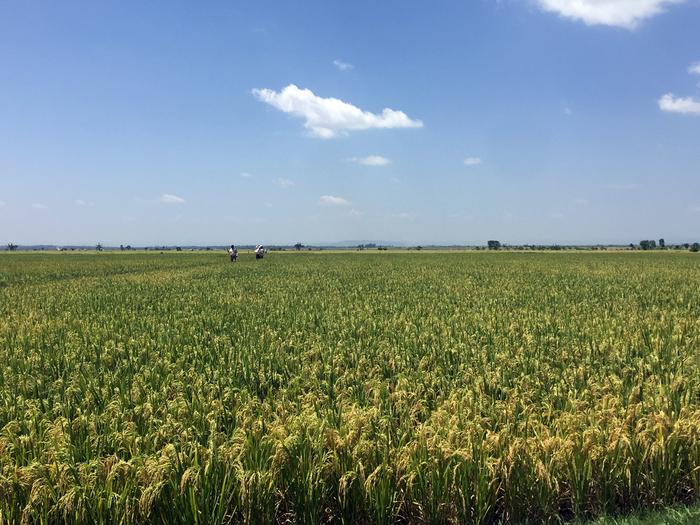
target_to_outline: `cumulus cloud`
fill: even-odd
[[[700,62],[697,62],[688,67],[688,73],[693,74],[700,75]]]
[[[693,97],[676,97],[671,93],[667,93],[661,97],[658,101],[659,108],[664,111],[668,112],[692,115],[700,115],[700,101],[695,100]]]
[[[323,206],[344,206],[350,204],[347,200],[341,197],[330,195],[322,195],[319,200],[319,204]]]
[[[178,196],[171,194],[162,194],[159,199],[160,202],[164,204],[181,204],[186,203],[184,199]]]
[[[276,180],[275,178],[275,183],[279,186],[283,188],[288,188],[294,186],[295,184],[292,180],[285,178],[277,178]]]
[[[605,25],[633,29],[642,21],[662,13],[671,5],[681,3],[685,0],[536,0],[538,5],[545,11],[556,13],[562,17],[583,22],[587,25]]]
[[[364,157],[352,157],[348,160],[362,165],[369,166],[385,166],[391,164],[392,161],[389,159],[379,155],[371,155]]]
[[[251,178],[254,176],[250,173],[246,172],[243,172],[239,175],[243,178]]]
[[[474,166],[479,165],[483,162],[482,161],[479,157],[466,157],[463,162],[467,166]]]
[[[304,125],[311,135],[321,138],[328,139],[345,134],[349,131],[362,130],[377,128],[420,128],[424,124],[419,120],[412,120],[404,112],[386,108],[379,114],[363,110],[351,104],[336,98],[325,98],[317,96],[310,89],[301,89],[291,83],[279,92],[269,89],[253,89],[252,93],[259,100],[281,111],[304,119]]]
[[[354,69],[354,65],[344,62],[340,60],[337,59],[333,61],[333,63],[337,69],[338,68],[341,71],[346,71]]]

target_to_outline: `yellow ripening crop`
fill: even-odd
[[[161,256],[155,253],[53,254],[0,254],[0,524],[7,523],[392,523],[550,523],[694,500],[700,490],[700,265],[694,254],[556,253],[271,253],[262,262],[244,258],[232,266],[222,255],[209,252]]]

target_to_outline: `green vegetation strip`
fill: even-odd
[[[697,506],[693,507],[682,507],[672,508],[657,512],[646,512],[636,516],[616,518],[604,517],[591,522],[586,523],[586,525],[695,525],[700,523],[700,507]]]
[[[224,253],[174,253],[0,254],[0,523],[522,523],[580,521],[697,501],[700,484],[700,258],[691,253],[401,253],[271,254],[261,262],[246,253],[233,265]],[[697,509],[673,510],[689,522],[697,517]]]

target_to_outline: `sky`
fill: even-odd
[[[26,244],[275,244],[378,240],[409,244],[485,244],[489,238],[508,243],[627,243],[664,237],[667,243],[700,241],[700,0],[441,0],[209,2],[50,1],[2,0],[0,4],[0,242]]]

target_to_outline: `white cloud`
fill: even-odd
[[[589,204],[589,200],[584,198],[579,198],[574,200],[574,203],[579,206],[586,206]]]
[[[551,219],[554,220],[559,220],[563,218],[564,218],[564,214],[560,212],[552,212],[550,215]]]
[[[371,155],[364,157],[352,157],[347,160],[358,163],[359,164],[367,166],[385,166],[391,164],[392,161],[390,159],[377,155]]]
[[[344,62],[340,60],[337,59],[333,61],[333,63],[340,71],[346,71],[354,69],[354,65]]]
[[[336,98],[325,98],[317,96],[310,89],[301,89],[291,83],[279,92],[269,89],[253,89],[252,93],[257,99],[270,105],[281,111],[305,119],[304,126],[310,131],[311,135],[321,138],[328,139],[356,130],[364,130],[374,128],[420,128],[424,124],[419,120],[412,120],[405,113],[387,108],[383,109],[381,114],[375,114],[361,109],[351,104]]]
[[[75,205],[81,207],[94,207],[95,203],[91,201],[88,201],[80,199],[76,199],[75,201]]]
[[[688,73],[700,75],[700,62],[697,62],[688,67]]]
[[[348,215],[355,217],[356,217],[360,216],[364,214],[364,212],[355,209],[351,209],[348,213]]]
[[[395,213],[391,216],[395,218],[403,220],[414,218],[412,214],[407,212],[401,212],[399,213]]]
[[[251,178],[254,176],[250,173],[246,172],[243,172],[239,175],[243,178]]]
[[[344,206],[350,204],[347,200],[341,197],[329,195],[322,195],[319,200],[319,204],[323,206]]]
[[[700,214],[700,206],[697,206],[689,208],[689,211],[692,213],[696,213]]]
[[[474,166],[479,165],[483,162],[482,161],[479,157],[468,157],[463,160],[465,165],[470,166]]]
[[[31,206],[33,209],[42,210],[48,209],[48,206],[45,205],[41,203],[33,203]]]
[[[181,204],[186,203],[184,199],[178,196],[171,194],[162,194],[160,198],[159,199],[160,202],[164,204]]]
[[[693,97],[676,97],[671,93],[667,93],[660,98],[658,102],[660,109],[667,112],[695,115],[700,115],[700,101],[695,100]]]
[[[275,179],[275,183],[279,186],[283,188],[288,188],[294,186],[295,184],[292,180],[285,178],[277,178],[279,179]]]
[[[587,25],[603,25],[620,27],[628,29],[633,29],[642,21],[664,12],[666,7],[683,2],[685,0],[536,0],[539,6],[545,11],[557,13],[562,17],[584,22]]]
[[[564,110],[564,114],[567,116],[571,116],[573,113],[572,109],[569,107],[565,107]]]

